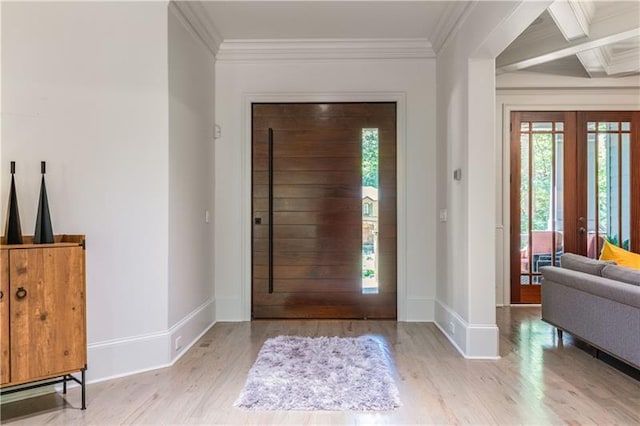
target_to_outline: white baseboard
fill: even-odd
[[[434,313],[434,299],[428,299],[408,299],[406,303],[406,322],[433,322],[435,318]]]
[[[87,383],[95,383],[170,366],[198,340],[215,322],[215,300],[211,299],[193,311],[171,328],[165,331],[102,342],[88,344],[88,360]],[[175,351],[175,340],[178,336],[182,336],[180,350]]]
[[[88,344],[88,366],[86,377],[88,382],[97,382],[164,367],[170,362],[169,354],[169,334],[165,331],[102,342]]]
[[[242,317],[243,307],[242,302],[240,298],[225,298],[221,299],[217,298],[216,301],[216,320],[219,322],[225,321],[228,322],[239,322],[248,320]]]
[[[496,325],[469,324],[467,331],[467,352],[464,358],[473,359],[500,359],[499,350],[499,329]]]
[[[465,358],[472,359],[499,359],[499,330],[497,325],[474,324],[470,324],[444,303],[436,299],[435,304],[435,324]]]
[[[174,325],[168,330],[170,335],[170,350],[172,363],[179,358],[216,322],[216,308],[214,300],[210,300],[189,314],[180,321]],[[179,338],[180,343],[176,344]]]
[[[467,324],[457,313],[440,301],[436,299],[435,302],[435,324],[450,341],[453,345],[460,353],[461,355],[466,356],[466,336]]]

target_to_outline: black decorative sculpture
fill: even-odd
[[[45,180],[46,164],[43,160],[41,163],[41,171],[42,175],[41,186],[36,219],[36,224],[33,241],[37,244],[54,243],[54,238],[46,189]]]
[[[21,244],[23,243],[21,227],[18,206],[14,177],[15,171],[15,161],[11,161],[11,182],[7,215],[5,231],[5,244]]]

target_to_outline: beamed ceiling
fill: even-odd
[[[541,73],[590,77],[590,78],[627,76],[640,73],[640,1],[622,2],[601,2],[566,0],[555,2],[518,37],[496,60],[497,73],[511,72],[523,70]]]

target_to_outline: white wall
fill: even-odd
[[[119,339],[156,333],[166,329],[167,311],[168,150],[167,97],[166,5],[125,3],[10,3],[2,2],[2,174],[7,175],[9,160],[17,161],[19,201],[24,234],[32,234],[38,195],[39,161],[46,160],[48,190],[54,233],[86,233],[88,342],[90,346]],[[7,187],[3,185],[3,200],[7,199]]]
[[[401,60],[281,61],[252,63],[216,61],[216,121],[222,128],[222,138],[216,142],[215,172],[216,179],[215,202],[215,277],[218,320],[250,320],[250,185],[250,136],[246,126],[250,124],[249,104],[251,100],[298,101],[352,100],[401,98],[404,120],[398,123],[399,134],[406,143],[404,150],[399,139],[399,157],[398,181],[406,181],[405,198],[399,193],[399,233],[402,220],[409,231],[399,236],[399,281],[407,282],[403,292],[399,285],[399,320],[433,320],[433,301],[435,294],[436,241],[434,237],[435,229],[435,65],[432,59]]]
[[[184,349],[184,344],[191,341],[215,321],[213,274],[213,201],[214,57],[192,31],[176,9],[171,6],[168,17],[169,111],[169,258],[168,281],[168,326],[180,328],[172,332],[173,350],[176,351],[175,339],[181,338],[177,346]],[[191,324],[180,327],[180,320],[196,315]],[[209,212],[208,223],[205,217]]]
[[[494,131],[495,71],[494,58],[541,13],[549,2],[479,2],[472,5],[456,32],[444,45],[437,57],[437,141],[438,188],[436,209],[448,209],[448,220],[437,225],[437,240],[446,246],[439,251],[437,277],[436,323],[466,357],[498,357],[498,331],[495,321],[495,160]],[[453,181],[453,170],[462,169],[462,181]]]
[[[509,127],[511,111],[524,110],[532,111],[619,110],[640,110],[640,76],[610,79],[602,78],[593,79],[520,72],[500,75],[496,81],[497,88],[496,93],[496,163],[500,171],[496,177],[496,242],[496,305],[510,305],[510,290],[509,233],[504,231],[510,229],[509,202],[509,173],[510,169],[509,154]]]
[[[7,204],[9,161],[17,161],[18,194],[24,235],[33,233],[39,186],[39,160],[47,160],[47,183],[54,233],[86,233],[88,357],[88,378],[92,381],[167,365],[174,357],[172,338],[184,331],[183,346],[188,346],[202,316],[213,318],[213,303],[208,311],[203,304],[211,299],[210,272],[200,250],[207,245],[208,235],[196,239],[190,253],[181,251],[170,264],[169,231],[194,233],[193,228],[204,227],[203,210],[193,222],[189,211],[172,208],[181,199],[180,186],[209,178],[210,163],[198,161],[194,174],[183,177],[185,163],[192,160],[192,143],[210,130],[204,111],[192,114],[188,108],[205,101],[182,83],[196,74],[199,82],[207,82],[205,74],[213,68],[209,58],[205,60],[173,20],[169,35],[167,2],[2,3],[2,205]],[[171,37],[172,61],[182,55],[203,60],[187,71],[173,61],[171,68],[171,111],[169,104],[169,42]],[[189,255],[197,259],[198,272],[169,284],[169,270],[182,273]],[[200,185],[187,195],[192,199],[199,193],[206,200],[194,207],[201,211],[210,200],[211,185]],[[193,293],[168,302],[182,287]],[[169,121],[171,112],[171,148]]]

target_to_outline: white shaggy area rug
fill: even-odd
[[[390,410],[400,406],[399,394],[391,373],[392,364],[390,356],[383,342],[375,337],[365,336],[355,338],[279,336],[266,341],[249,373],[244,389],[234,405],[242,408],[260,410]]]

